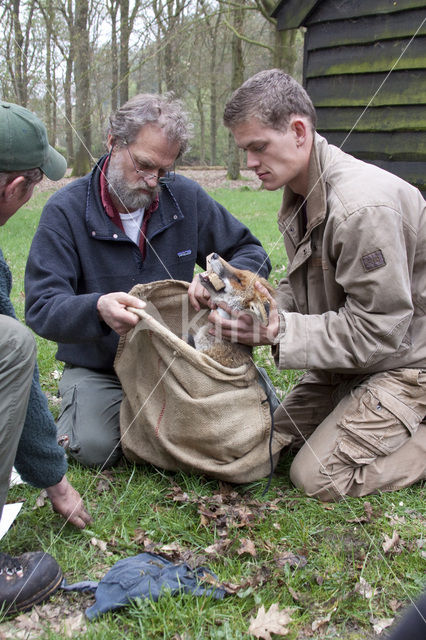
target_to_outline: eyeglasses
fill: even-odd
[[[151,179],[155,178],[159,184],[164,184],[172,182],[175,180],[175,168],[169,169],[160,168],[157,174],[150,173],[149,169],[142,168],[138,168],[134,158],[126,142],[125,144],[128,153],[133,165],[135,172],[139,175],[146,179]],[[140,164],[139,167],[143,167]]]

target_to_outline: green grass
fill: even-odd
[[[68,581],[100,579],[117,560],[146,550],[161,551],[164,545],[176,545],[171,557],[185,558],[191,564],[209,566],[224,583],[242,585],[239,591],[221,601],[206,597],[164,595],[158,602],[137,601],[122,611],[106,615],[97,622],[76,624],[72,637],[104,640],[122,638],[193,640],[246,638],[251,616],[255,617],[261,605],[292,609],[288,638],[340,638],[358,640],[374,637],[371,619],[390,618],[423,589],[425,562],[421,552],[425,534],[425,487],[420,485],[398,492],[369,497],[373,516],[366,518],[365,499],[350,499],[338,504],[326,505],[302,495],[289,481],[290,455],[283,455],[267,494],[263,496],[266,480],[232,488],[235,493],[227,494],[227,486],[210,479],[124,463],[105,476],[70,461],[69,479],[82,494],[95,520],[91,526],[80,533],[51,511],[49,504],[35,509],[39,490],[22,485],[10,489],[8,501],[26,501],[16,524],[2,542],[2,549],[15,555],[26,550],[46,549],[58,560]],[[283,245],[275,222],[281,194],[244,189],[240,191],[217,190],[212,194],[252,229],[270,253],[273,265],[272,282],[282,277],[285,260]],[[27,253],[46,194],[39,194],[0,230],[0,244],[14,273],[13,301],[20,319],[23,315],[23,275]],[[64,631],[58,630],[58,621],[72,620],[90,601],[87,595],[56,595],[47,606],[59,608],[49,631],[46,610],[41,610],[41,620],[31,623],[36,630],[30,637],[64,638]],[[38,338],[38,358],[43,389],[53,395],[57,389],[56,371],[62,369],[54,358],[55,346]],[[260,348],[255,358],[268,369],[281,396],[297,381],[298,372],[276,372],[267,348]],[[399,546],[385,555],[381,544],[397,530],[401,539]],[[279,561],[289,551],[306,559],[304,566],[294,567]],[[374,589],[374,596],[367,599],[356,590],[361,577]],[[226,551],[210,556],[206,549],[226,538],[230,541]],[[238,553],[244,538],[254,542],[256,555]],[[15,622],[2,624],[0,634],[13,638]],[[318,632],[312,632],[312,623],[330,616]],[[91,542],[93,538],[107,542],[105,551]],[[201,520],[200,510],[214,514]],[[219,507],[217,495],[223,491]]]

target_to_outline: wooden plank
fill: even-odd
[[[364,16],[383,14],[389,14],[412,9],[426,9],[424,0],[358,0],[355,2],[352,0],[324,0],[305,18],[302,24],[306,26],[319,22],[330,21],[353,18]]]
[[[426,47],[426,37],[420,37],[414,39],[408,47],[409,39],[386,41],[366,45],[342,46],[334,48],[316,50],[309,53],[307,65],[307,71],[308,77],[354,73],[366,73],[388,71],[394,68],[398,70],[403,69],[424,69],[426,65],[425,55]]]
[[[319,133],[325,137],[330,143],[342,148],[346,152],[366,160],[374,160],[423,162],[426,169],[426,133],[406,132],[397,132],[393,133],[381,132],[370,133],[354,132],[348,136],[343,132],[331,132],[319,130]]]
[[[405,69],[424,69],[426,65],[426,37],[416,37],[410,44],[410,39],[399,39],[358,45],[342,46],[311,51],[308,56],[307,67],[307,77],[356,73],[366,73]]]
[[[277,26],[278,30],[283,30],[297,28],[301,25],[315,6],[320,3],[320,0],[306,0],[301,2],[300,0],[284,0],[279,3],[272,13],[271,16],[277,19]]]
[[[376,92],[378,92],[370,106],[413,105],[426,104],[426,70],[413,70],[411,71],[395,71],[389,74],[383,73],[375,73],[360,75],[356,74],[314,78],[308,78],[306,82],[306,88],[315,106],[320,107],[367,106]]]
[[[419,106],[402,106],[370,107],[366,109],[365,107],[347,107],[337,108],[331,107],[317,108],[318,128],[329,131],[349,131],[355,126],[356,131],[374,131],[378,130],[385,131],[426,131],[426,104]]]
[[[358,44],[411,36],[416,32],[424,17],[424,11],[421,15],[419,10],[412,10],[397,14],[377,15],[345,20],[312,24],[307,31],[305,38],[308,50],[352,44]],[[416,36],[426,35],[426,20]]]

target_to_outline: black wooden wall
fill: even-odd
[[[402,177],[418,187],[426,194],[426,0],[330,0],[297,2],[283,0],[273,14],[278,18],[278,28],[294,28],[302,25],[306,27],[304,60],[304,84],[315,105],[318,115],[318,131],[332,143],[342,147],[346,151],[360,158],[378,165]]]

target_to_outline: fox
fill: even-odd
[[[233,267],[215,252],[206,257],[207,271],[203,274],[199,274],[200,283],[209,292],[211,301],[216,304],[225,303],[233,310],[248,313],[258,320],[263,326],[268,326],[270,304],[268,298],[255,287],[255,283],[260,282],[272,296],[275,291],[267,280],[248,270],[243,270]],[[235,368],[247,363],[251,360],[252,347],[234,342],[223,340],[218,341],[218,337],[209,334],[209,325],[204,325],[193,335],[189,337],[189,343],[224,366]],[[225,310],[218,307],[218,312],[225,317],[229,317]]]

